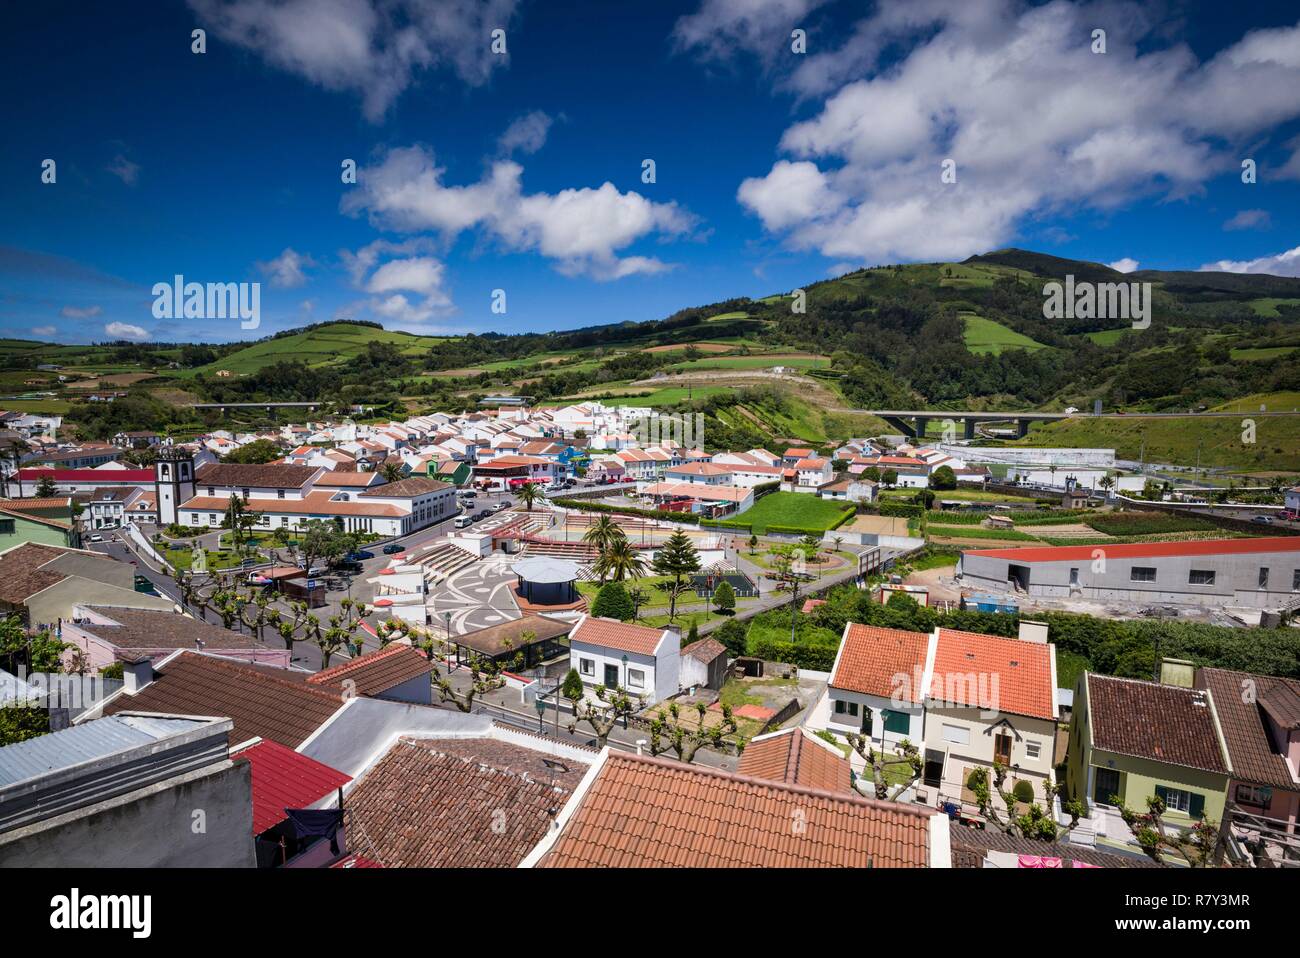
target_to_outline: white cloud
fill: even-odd
[[[587,275],[601,280],[665,270],[669,265],[649,256],[618,257],[619,250],[653,234],[665,239],[687,233],[695,224],[695,217],[673,203],[656,203],[634,192],[621,192],[608,181],[597,188],[564,189],[556,193],[524,193],[522,186],[523,167],[511,160],[497,160],[481,180],[463,187],[443,184],[444,168],[436,166],[432,153],[418,146],[392,150],[378,165],[358,170],[358,187],[344,195],[340,209],[354,216],[365,212],[375,227],[408,232],[437,232],[448,244],[466,230],[479,230],[510,250],[536,252],[553,261],[557,270],[567,275]]]
[[[129,160],[124,156],[118,153],[110,165],[104,168],[127,185],[136,185],[141,167],[137,164]]]
[[[498,141],[499,149],[503,155],[510,155],[517,151],[526,154],[531,154],[540,150],[545,143],[550,129],[555,120],[543,111],[534,111],[517,118],[511,122]]]
[[[680,17],[674,25],[673,41],[679,51],[692,51],[704,60],[727,60],[740,51],[756,54],[770,63],[780,54],[790,53],[791,33],[794,28],[807,28],[806,17],[818,8],[826,4],[829,0],[703,0],[697,13]]]
[[[102,313],[102,307],[95,305],[89,307],[81,308],[69,306],[63,307],[60,311],[60,315],[69,319],[83,319],[92,318]]]
[[[360,94],[365,117],[377,122],[422,70],[448,69],[466,83],[477,87],[487,82],[494,67],[508,62],[508,57],[491,52],[491,32],[497,28],[508,30],[518,0],[235,0],[188,0],[202,25],[222,40],[257,53],[270,64],[329,90]]]
[[[286,248],[276,258],[265,262],[260,261],[255,264],[261,273],[267,276],[272,286],[279,288],[294,288],[304,285],[308,278],[304,269],[316,265],[313,259],[307,255],[300,254],[291,248]]]
[[[1266,210],[1258,209],[1248,209],[1240,211],[1223,224],[1223,229],[1229,231],[1259,229],[1267,229],[1271,223],[1270,215]]]
[[[143,328],[137,325],[118,322],[113,322],[105,325],[104,329],[107,335],[115,340],[146,341],[150,339],[150,334]]]
[[[1300,277],[1300,246],[1276,254],[1242,261],[1222,260],[1200,266],[1201,271],[1217,271],[1239,273],[1258,273],[1289,277]]]
[[[1211,177],[1237,169],[1245,145],[1263,143],[1276,124],[1300,115],[1300,27],[1256,31],[1202,64],[1186,46],[1163,44],[1138,6],[1119,2],[1085,8],[1058,0],[1034,8],[1018,2],[962,3],[920,0],[913,4],[880,4],[880,12],[860,23],[837,50],[810,53],[786,82],[802,96],[826,96],[818,113],[787,128],[779,145],[788,158],[740,184],[737,200],[794,249],[815,250],[828,257],[859,262],[958,258],[1006,245],[1029,223],[1046,215],[1117,209],[1141,197],[1182,198],[1199,193]],[[1088,38],[1094,26],[1109,26],[1107,54],[1092,54]],[[957,182],[941,183],[941,163],[950,158],[956,162]],[[887,48],[892,56],[882,68],[876,62]],[[698,17],[715,6],[706,1]]]
[[[1136,271],[1139,265],[1139,261],[1130,257],[1125,257],[1107,264],[1113,269],[1122,273],[1130,273]]]
[[[341,251],[341,256],[355,286],[373,296],[361,305],[385,320],[406,325],[424,324],[455,314],[456,307],[446,288],[446,271],[443,263],[431,256],[410,254],[423,253],[432,249],[433,243],[425,238],[414,238],[400,243],[377,240],[355,252]]]
[[[57,334],[57,327],[50,325],[44,325],[31,328],[31,332],[38,336],[51,337]]]

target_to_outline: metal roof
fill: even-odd
[[[209,724],[209,720],[172,717],[114,716],[96,720],[0,748],[0,789],[41,776],[153,742]]]

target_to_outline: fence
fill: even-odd
[[[165,570],[172,571],[170,563],[158,552],[134,523],[128,522],[123,527],[126,534],[135,546],[137,551],[141,552]]]

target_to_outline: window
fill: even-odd
[[[846,710],[846,703],[842,700],[836,699],[834,702],[834,710],[835,714],[844,714]]]
[[[277,489],[277,499],[285,499],[285,489]]]
[[[1239,804],[1254,806],[1261,809],[1267,807],[1271,799],[1271,789],[1266,787],[1260,787],[1241,784],[1237,784],[1235,792],[1235,801]]]
[[[1298,569],[1293,571],[1292,591],[1300,591],[1300,569]]]
[[[1157,785],[1155,789],[1157,797],[1163,800],[1168,810],[1185,813],[1190,817],[1198,819],[1202,817],[1204,808],[1204,796],[1184,790]]]
[[[582,675],[595,676],[595,664],[594,660],[584,658],[580,658],[580,672]]]
[[[207,496],[211,497],[215,495],[215,491],[214,487],[207,487]]]
[[[1267,589],[1269,582],[1269,567],[1260,567],[1258,575],[1258,587],[1261,589]]]
[[[910,717],[907,712],[897,711],[884,711],[884,725],[885,731],[905,735],[909,733],[910,729]]]
[[[0,534],[14,534],[16,523],[14,518],[0,518]]]
[[[1212,585],[1215,583],[1216,573],[1211,570],[1196,570],[1194,569],[1189,572],[1188,584],[1199,585]]]
[[[243,498],[245,499],[249,498],[250,494],[250,489],[246,487],[241,489],[241,493]]]
[[[969,744],[969,728],[945,724],[942,727],[942,736],[945,741],[955,744],[964,745]]]
[[[1131,581],[1140,582],[1156,582],[1156,569],[1152,567],[1132,567],[1130,577]]]
[[[994,742],[994,761],[1002,765],[1007,766],[1011,766],[1012,737],[1004,732],[1000,732],[995,735]]]
[[[629,668],[627,671],[627,681],[629,688],[636,689],[643,689],[645,686],[645,672],[642,670]]]
[[[1040,757],[1041,743],[1037,741],[1027,739],[1025,743],[1026,757],[1032,759],[1037,759]]]

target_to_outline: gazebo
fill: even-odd
[[[515,563],[512,568],[517,577],[517,595],[533,606],[558,606],[572,604],[580,599],[576,584],[580,571],[579,564],[571,560],[548,556],[536,556],[523,559]]]

